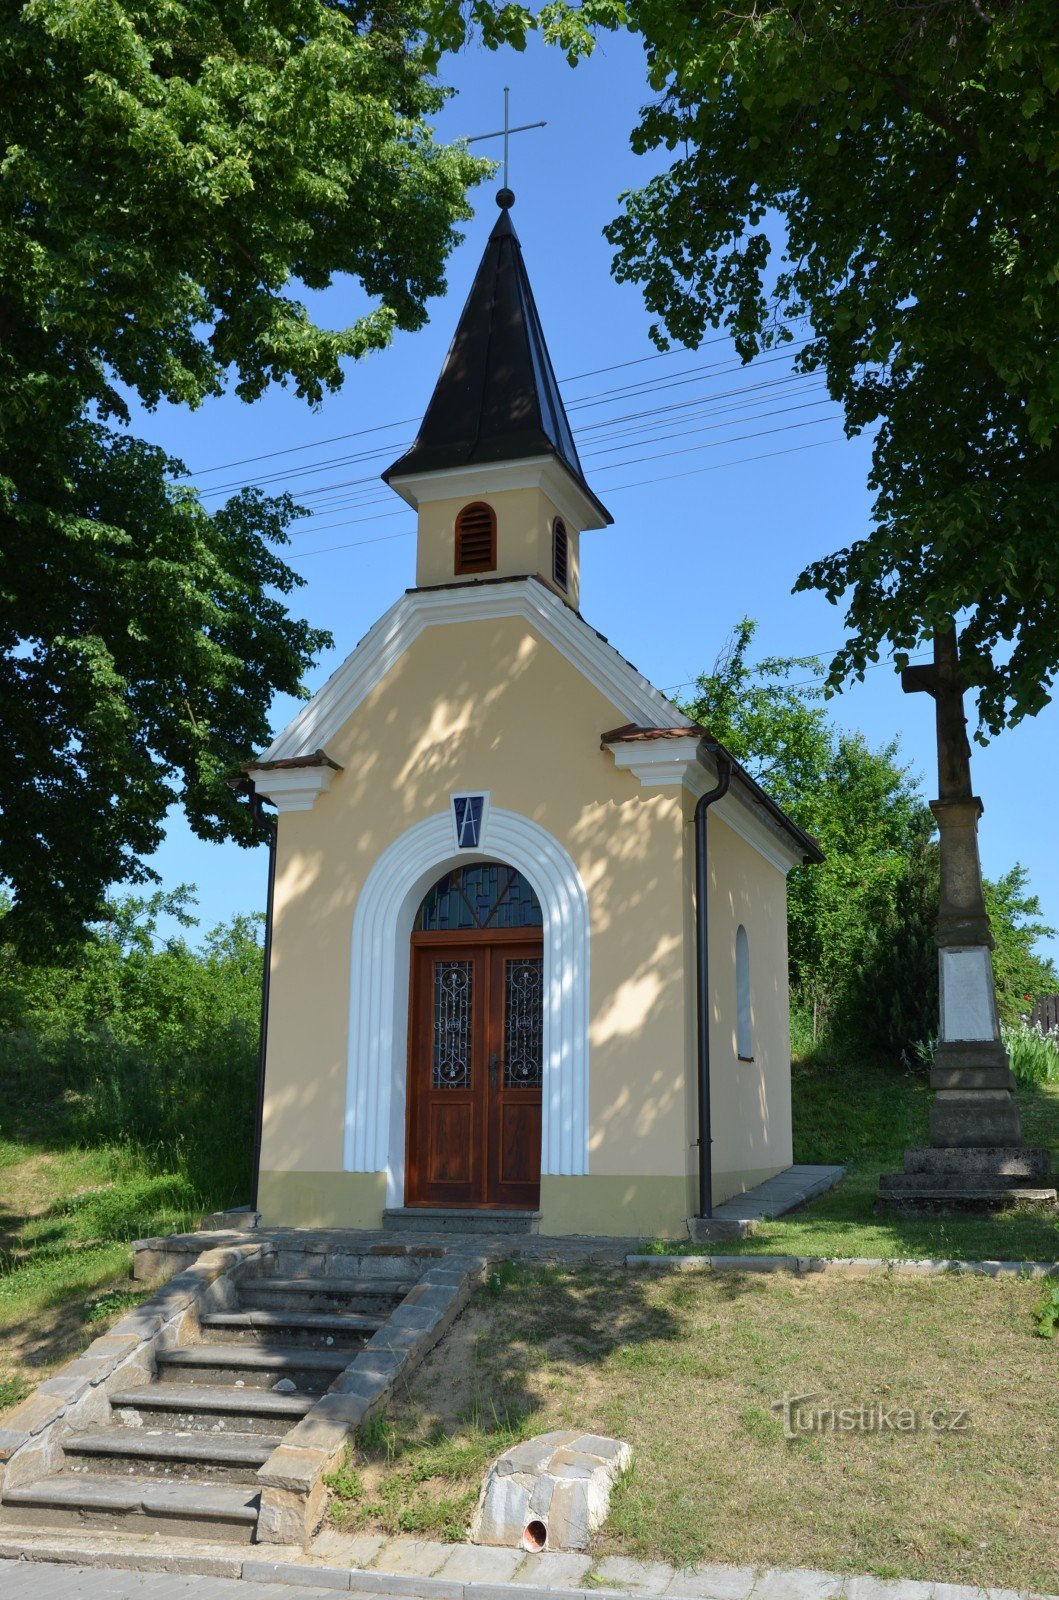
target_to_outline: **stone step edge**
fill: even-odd
[[[283,1293],[317,1293],[404,1296],[419,1280],[410,1278],[330,1277],[321,1275],[287,1278],[264,1276],[241,1280],[239,1290],[241,1295],[261,1291]]]
[[[73,1434],[63,1439],[63,1450],[66,1455],[126,1456],[131,1460],[169,1459],[189,1463],[260,1467],[282,1440],[282,1435],[224,1432],[156,1430],[145,1431],[119,1424]]]
[[[112,1410],[143,1408],[152,1411],[184,1411],[207,1412],[215,1411],[234,1416],[253,1414],[300,1418],[316,1404],[320,1397],[303,1391],[280,1392],[264,1389],[242,1389],[221,1385],[184,1385],[152,1382],[137,1388],[112,1392],[109,1397]]]
[[[224,1370],[308,1370],[341,1372],[349,1363],[351,1352],[344,1350],[329,1350],[244,1344],[203,1343],[192,1345],[170,1347],[156,1352],[157,1368],[219,1369]]]
[[[170,1515],[174,1520],[257,1524],[260,1491],[252,1486],[199,1483],[169,1483],[158,1478],[133,1475],[121,1478],[55,1474],[39,1480],[11,1487],[5,1490],[4,1506],[41,1510],[98,1511],[115,1515]]]
[[[245,1308],[238,1311],[202,1313],[198,1321],[203,1328],[263,1330],[282,1328],[302,1332],[374,1332],[385,1325],[388,1319],[376,1315],[348,1312],[309,1312],[293,1310],[270,1310],[263,1308]]]
[[[1059,1261],[968,1260],[950,1259],[800,1257],[791,1255],[689,1254],[666,1255],[627,1254],[624,1261],[625,1268],[661,1271],[729,1271],[788,1272],[798,1274],[823,1273],[854,1275],[876,1272],[888,1272],[896,1275],[925,1276],[954,1272],[996,1277],[1006,1275],[1041,1277],[1059,1274]]]

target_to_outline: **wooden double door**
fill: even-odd
[[[406,1201],[409,1205],[537,1209],[540,1191],[542,1077],[543,963],[541,934],[525,929],[495,929],[485,934],[416,933],[412,941],[408,1135]]]

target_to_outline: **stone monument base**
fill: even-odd
[[[1050,1152],[1044,1148],[1003,1145],[955,1145],[905,1150],[904,1172],[881,1175],[875,1206],[876,1212],[933,1213],[955,1212],[986,1213],[1018,1206],[1044,1204],[1059,1209],[1059,1198],[1052,1179]]]

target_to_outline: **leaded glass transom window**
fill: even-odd
[[[504,1088],[540,1088],[542,1081],[542,1020],[543,960],[539,958],[513,958],[505,961],[504,1074]]]
[[[432,1084],[435,1089],[471,1087],[471,1032],[473,965],[472,961],[439,961],[434,964],[434,1039]]]
[[[444,874],[428,892],[417,914],[415,929],[420,932],[476,931],[497,928],[502,929],[541,928],[543,919],[539,901],[526,879],[512,867],[497,863],[480,863],[456,868]]]

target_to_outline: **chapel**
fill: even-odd
[[[580,540],[613,520],[586,480],[547,349],[506,191],[415,443],[382,476],[419,517],[415,580],[247,772],[256,793],[277,809],[258,1203],[265,1226],[376,1228],[452,1224],[455,1213],[490,1212],[493,1224],[554,1235],[687,1236],[688,1219],[788,1166],[792,1161],[786,898],[787,872],[821,857],[815,844],[712,739],[641,675],[581,614]]]

